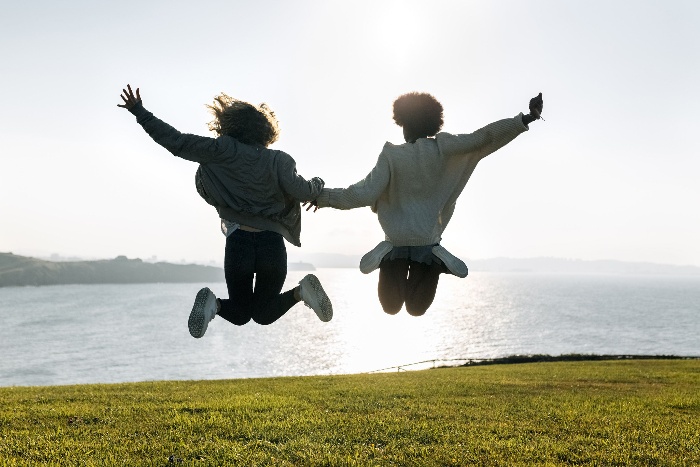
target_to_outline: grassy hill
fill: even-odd
[[[217,282],[224,281],[223,268],[190,264],[183,265],[160,262],[156,263],[147,263],[139,259],[129,259],[123,256],[109,260],[58,262],[47,261],[29,257],[15,255],[11,253],[0,253],[0,286],[31,286],[69,284],[130,283],[183,282]]]
[[[395,373],[207,381],[183,381],[77,386],[0,388],[0,465],[38,465],[357,466],[483,466],[578,465],[595,466],[700,465],[700,360],[627,360],[588,362],[553,362],[450,368]]]

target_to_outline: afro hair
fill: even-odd
[[[443,108],[439,101],[432,94],[425,93],[411,92],[400,96],[393,102],[393,118],[397,125],[410,130],[411,132],[419,137],[427,137],[436,135],[442,127],[443,123]]]

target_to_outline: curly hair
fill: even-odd
[[[443,123],[443,108],[439,101],[433,96],[427,93],[410,92],[400,96],[393,102],[393,118],[398,126],[409,129],[412,133],[420,137],[427,137],[436,135],[442,127]]]
[[[223,92],[214,98],[214,103],[207,106],[216,118],[208,124],[209,129],[215,132],[220,136],[226,135],[234,138],[242,143],[250,145],[261,145],[266,147],[278,140],[280,130],[279,125],[274,113],[264,102],[257,107],[249,103],[231,97]]]

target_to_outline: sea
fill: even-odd
[[[562,274],[474,272],[465,279],[442,275],[434,303],[423,317],[411,317],[404,310],[393,316],[383,313],[377,297],[377,272],[365,276],[355,269],[328,268],[315,271],[333,303],[334,319],[326,324],[300,302],[274,324],[263,327],[252,322],[240,327],[216,317],[201,340],[190,337],[186,323],[197,291],[207,285],[220,297],[227,297],[225,283],[101,285],[72,285],[0,288],[0,386],[34,386],[174,380],[199,380],[345,374],[459,364],[464,361],[533,354],[648,355],[700,356],[700,276]],[[307,272],[290,270],[284,290],[294,287]]]

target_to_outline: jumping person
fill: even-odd
[[[220,93],[209,107],[215,117],[208,128],[218,134],[218,139],[181,133],[144,108],[139,89],[134,94],[129,84],[120,96],[124,103],[117,106],[129,110],[152,139],[174,155],[199,164],[195,179],[196,189],[202,198],[217,209],[222,231],[226,237],[224,269],[229,299],[218,299],[207,286],[198,292],[188,320],[189,333],[196,338],[203,337],[210,321],[217,315],[236,325],[244,325],[251,320],[262,325],[268,325],[276,321],[300,300],[315,311],[320,320],[326,322],[332,319],[332,305],[317,277],[312,274],[306,275],[295,288],[280,294],[287,275],[287,256],[284,240],[300,247],[301,217],[300,201],[314,200],[325,184],[318,176],[307,181],[297,173],[295,160],[287,153],[266,148],[278,139],[279,129],[275,115],[266,104],[255,106]]]
[[[379,268],[378,294],[381,305],[387,314],[397,314],[405,304],[407,312],[414,316],[422,316],[433,303],[440,273],[450,273],[460,277],[467,277],[468,269],[464,263],[440,245],[441,237],[453,214],[456,202],[479,161],[510,142],[520,134],[529,129],[528,125],[539,118],[543,108],[542,93],[530,100],[528,113],[494,122],[470,134],[452,134],[439,132],[443,124],[443,107],[431,94],[413,92],[398,97],[393,104],[393,119],[403,130],[405,144],[397,145],[386,143],[375,166],[366,178],[346,188],[323,189],[320,196],[306,208],[332,207],[338,209],[352,209],[369,205],[376,214],[386,238],[362,258],[359,269],[366,274]]]

